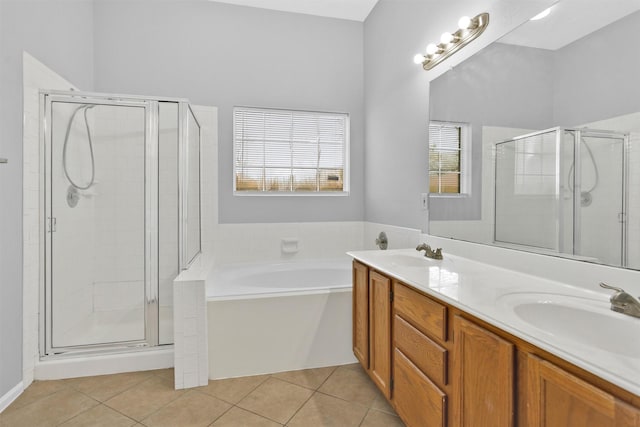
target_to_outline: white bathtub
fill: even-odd
[[[216,379],[261,374],[351,363],[356,362],[352,352],[351,335],[352,310],[351,293],[351,265],[350,258],[312,261],[245,264],[237,264],[214,269],[207,280],[208,354],[210,379]]]

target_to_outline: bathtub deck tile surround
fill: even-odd
[[[207,385],[209,376],[208,365],[208,358],[207,315],[205,281],[201,280],[202,271],[208,271],[210,259],[202,254],[194,263],[192,272],[188,270],[180,274],[173,282],[173,291],[174,311],[173,320],[174,342],[174,384],[176,389],[190,388]]]
[[[325,426],[400,427],[404,425],[389,406],[358,364],[249,377],[210,381],[206,387],[194,388],[188,391],[174,390],[170,383],[174,375],[172,369],[140,372],[133,376],[120,374],[51,381],[36,381],[11,405],[0,416],[0,427],[77,426],[145,426],[149,427],[162,426],[262,426],[266,427],[289,426],[321,427]],[[366,398],[352,390],[346,393],[340,392],[339,385],[347,382],[355,377],[368,381],[357,381],[359,387],[367,389]],[[104,402],[104,396],[115,394]]]

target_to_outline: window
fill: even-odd
[[[469,194],[468,180],[470,175],[470,158],[469,153],[470,125],[466,124],[446,122],[431,121],[429,125],[429,192],[437,194]]]
[[[235,107],[234,112],[234,194],[344,194],[348,192],[348,172],[349,114],[240,107]]]

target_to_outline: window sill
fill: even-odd
[[[440,199],[466,199],[471,197],[471,194],[461,193],[455,193],[457,194],[449,193],[429,193],[429,198]]]
[[[294,197],[323,197],[327,196],[334,197],[345,197],[350,195],[349,191],[333,192],[279,192],[257,191],[233,191],[233,196],[246,197],[256,196],[259,197],[271,197],[275,196]]]

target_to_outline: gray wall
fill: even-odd
[[[543,129],[553,126],[553,78],[554,56],[552,51],[494,43],[451,70],[432,81],[430,85],[430,120],[453,121],[470,123],[472,128],[472,191],[468,198],[443,198],[431,197],[430,202],[430,220],[481,220],[482,174],[482,126],[494,126],[533,129]]]
[[[93,75],[92,2],[84,0],[59,0],[55,2],[44,0],[0,0],[0,104],[0,157],[9,157],[9,163],[0,167],[0,397],[22,381],[22,124],[22,51],[26,51],[81,88],[92,89]]]
[[[424,40],[425,16],[436,18],[437,2],[417,0],[393,1],[380,0],[365,22],[365,131],[366,139],[365,162],[365,220],[373,222],[417,228],[424,227],[425,212],[421,211],[420,194],[428,191],[426,176],[428,162],[427,141],[428,80],[426,74],[412,62],[413,55],[424,48],[419,41]]]
[[[580,125],[586,123],[640,111],[640,86],[637,82],[640,71],[640,47],[638,41],[638,29],[640,25],[640,12],[636,12],[556,51],[556,63],[554,71],[554,116],[556,124],[566,126]]]
[[[426,212],[421,211],[420,194],[428,192],[428,117],[429,81],[450,67],[495,40],[550,4],[553,0],[530,0],[519,2],[508,0],[458,0],[454,2],[443,0],[380,0],[365,22],[364,30],[365,72],[365,133],[366,137],[365,164],[365,220],[375,222],[426,229]],[[461,15],[473,16],[482,12],[490,12],[492,21],[481,37],[429,72],[424,71],[411,60],[416,52],[423,52],[428,43],[439,39],[441,32],[454,30]]]
[[[363,23],[264,10],[203,1],[179,0],[168,1],[122,0],[97,0],[95,4],[95,84],[98,91],[188,97],[192,103],[219,106],[219,216],[222,223],[247,222],[331,221],[363,220],[363,171],[364,167],[363,114]],[[274,196],[233,196],[232,141],[232,108],[237,105],[349,112],[351,119],[351,193],[348,197],[332,196],[308,197]]]

